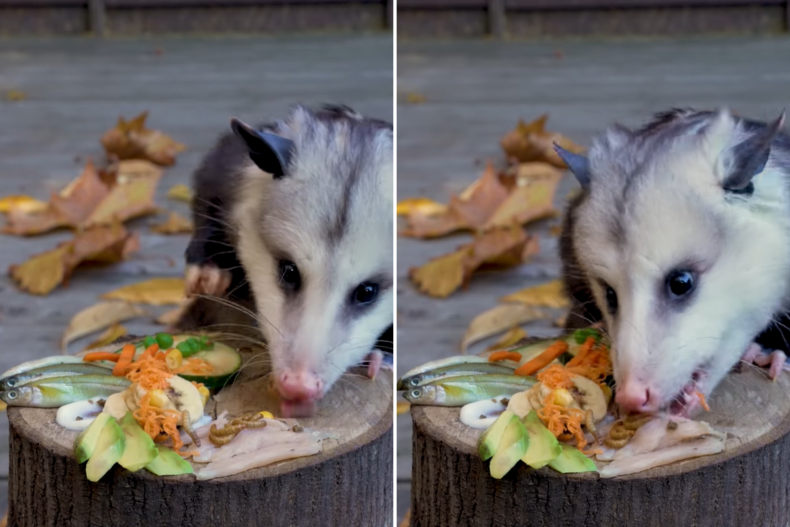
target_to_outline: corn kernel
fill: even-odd
[[[169,399],[163,390],[154,389],[150,391],[151,396],[150,403],[151,406],[159,408],[163,408],[169,403]]]
[[[209,391],[204,385],[200,385],[198,389],[198,390],[201,395],[203,399],[203,405],[205,406],[207,402],[210,395]]]
[[[267,411],[262,411],[258,413],[264,418],[267,419],[273,419],[273,414]]]
[[[183,356],[180,350],[174,348],[170,350],[167,354],[165,358],[166,363],[168,367],[171,371],[178,369],[182,365],[183,361]]]
[[[557,389],[554,393],[554,404],[561,406],[568,406],[574,401],[573,397],[568,390],[564,389]]]

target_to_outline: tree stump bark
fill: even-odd
[[[481,432],[460,424],[458,408],[413,406],[413,463],[410,523],[412,527],[488,526],[553,527],[787,527],[790,518],[790,376],[784,373],[776,383],[770,382],[762,372],[750,369],[741,373],[732,373],[708,400],[712,411],[696,417],[728,435],[725,451],[720,454],[698,458],[628,476],[602,480],[596,473],[562,475],[547,467],[536,471],[521,463],[501,480],[490,478],[488,462],[480,461],[475,444]]]
[[[393,525],[393,492],[392,371],[385,368],[374,381],[355,375],[346,375],[321,402],[316,417],[297,421],[305,427],[325,432],[336,438],[324,441],[323,451],[317,455],[283,462],[229,477],[197,482],[194,476],[157,477],[143,469],[133,474],[116,465],[99,483],[90,483],[85,476],[85,466],[76,464],[72,448],[76,435],[55,424],[56,409],[10,408],[9,524],[15,527],[156,526],[192,527],[207,526],[355,526],[388,527]],[[222,390],[215,413],[227,409],[236,416],[253,404],[250,394],[257,393],[255,408],[262,411],[260,392],[235,385]]]

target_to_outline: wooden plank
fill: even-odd
[[[505,37],[506,29],[506,15],[505,0],[488,0],[488,18],[489,32],[495,39],[502,39]]]
[[[104,0],[90,0],[88,12],[89,24],[90,31],[96,36],[101,37],[105,35],[106,24],[105,23],[106,16]]]
[[[267,5],[290,5],[294,4],[311,5],[352,4],[384,4],[387,0],[105,0],[104,4],[109,8],[132,8],[193,7],[221,7]],[[0,7],[86,7],[91,4],[91,0],[0,0]]]
[[[510,9],[533,10],[598,9],[635,8],[704,7],[776,5],[786,5],[788,0],[503,0],[505,7]],[[451,10],[456,9],[485,8],[488,0],[398,0],[398,8],[421,9],[444,9]]]

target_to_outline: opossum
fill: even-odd
[[[315,109],[296,104],[285,119],[254,128],[234,118],[231,131],[222,137],[194,174],[193,218],[196,230],[186,252],[186,279],[188,295],[214,295],[194,304],[176,325],[180,328],[200,327],[233,329],[234,324],[221,324],[210,311],[215,304],[231,302],[235,309],[249,314],[248,321],[256,321],[270,356],[273,381],[282,399],[282,413],[287,417],[312,414],[316,403],[348,368],[367,358],[369,377],[374,377],[382,363],[382,350],[391,349],[393,317],[393,128],[389,122],[363,116],[345,105],[325,105]]]
[[[769,124],[734,116],[729,110],[703,111],[676,109],[659,114],[641,129],[633,130],[616,124],[594,139],[587,155],[574,154],[554,146],[583,188],[569,204],[564,218],[560,244],[562,271],[573,308],[567,324],[571,328],[602,322],[611,339],[617,403],[627,412],[659,412],[687,415],[699,409],[699,393],[706,397],[742,359],[771,367],[770,375],[775,378],[783,368],[788,348],[790,297],[790,137],[782,133],[785,113]],[[759,346],[776,352],[761,354]]]

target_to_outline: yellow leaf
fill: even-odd
[[[115,127],[107,131],[101,138],[101,142],[107,153],[116,157],[121,160],[136,159],[147,160],[161,166],[170,166],[174,164],[176,155],[186,149],[185,145],[176,141],[160,131],[144,128],[148,112],[144,112],[128,122],[121,117]]]
[[[181,184],[177,184],[170,188],[167,194],[167,198],[175,200],[190,203],[193,197],[191,189],[187,185]]]
[[[499,339],[484,351],[493,351],[505,349],[516,344],[529,335],[520,327],[517,326],[512,328]]]
[[[411,92],[407,94],[407,102],[410,104],[421,104],[426,102],[427,100],[426,96],[415,92]]]
[[[529,306],[533,306],[553,308],[566,308],[570,307],[570,303],[564,292],[564,286],[561,280],[554,280],[538,286],[526,288],[501,299],[502,302],[509,303],[517,303]]]
[[[27,99],[26,93],[20,90],[15,90],[13,89],[6,92],[6,96],[7,100],[16,102],[23,101]]]
[[[546,314],[534,307],[517,304],[497,306],[482,313],[473,319],[466,331],[461,344],[461,353],[465,353],[470,345],[483,339],[524,323],[546,318]]]
[[[483,229],[489,229],[497,227],[504,227],[515,224],[524,225],[533,221],[550,217],[555,211],[553,203],[557,185],[560,180],[559,176],[551,179],[541,179],[530,182],[513,190],[488,220]]]
[[[100,347],[105,346],[113,342],[122,336],[126,335],[127,331],[125,327],[117,323],[116,323],[105,330],[97,339],[86,346],[83,351],[85,351]]]
[[[534,121],[530,123],[519,122],[514,130],[505,135],[500,142],[501,147],[509,159],[513,158],[521,162],[528,162],[537,161],[549,163],[559,168],[566,168],[565,164],[554,149],[554,143],[558,144],[565,149],[574,153],[580,153],[585,149],[560,134],[547,131],[545,127],[549,115],[545,114]]]
[[[445,298],[458,289],[463,283],[465,275],[465,263],[471,251],[467,245],[457,251],[431,260],[421,267],[411,269],[409,273],[410,278],[420,291],[436,298]]]
[[[102,302],[81,310],[72,318],[61,339],[61,347],[64,353],[70,342],[105,328],[123,321],[148,315],[144,309],[127,302]]]
[[[0,412],[5,411],[6,411],[7,407],[7,405],[4,401],[0,401]],[[6,519],[5,517],[3,523],[0,523],[0,527],[5,527],[6,525],[5,521]]]
[[[183,278],[154,278],[114,290],[101,296],[102,299],[109,300],[122,300],[135,303],[154,305],[180,305],[185,299],[184,293],[185,287]]]
[[[400,415],[408,411],[410,407],[410,403],[405,401],[398,401],[397,404],[397,410],[396,408],[397,415]]]
[[[397,204],[397,215],[400,216],[406,215],[407,216],[413,213],[418,213],[427,216],[434,216],[445,213],[447,210],[447,205],[439,203],[427,198],[417,197],[419,198],[409,198],[402,201]]]
[[[170,212],[167,220],[156,225],[152,226],[151,230],[156,233],[161,234],[180,234],[193,232],[193,225],[191,221],[174,212]]]
[[[43,212],[48,207],[47,203],[25,195],[11,195],[0,199],[0,212],[7,213],[11,211],[12,209],[21,211],[28,214],[31,213]]]
[[[110,223],[116,221],[123,222],[130,219],[156,212],[156,207],[153,202],[155,193],[159,180],[159,175],[149,175],[127,179],[123,181],[119,180],[109,193],[98,205],[84,222],[84,226]]]

